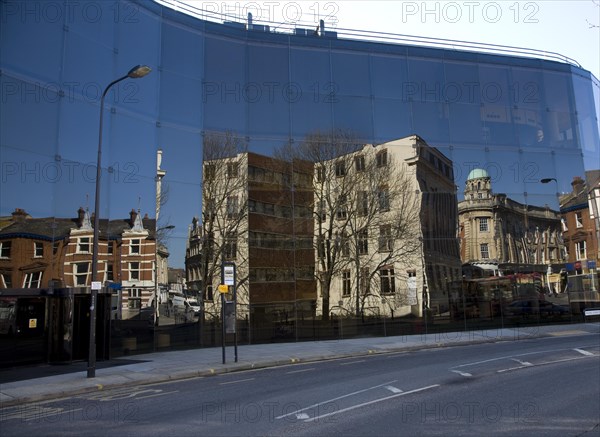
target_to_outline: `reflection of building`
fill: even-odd
[[[322,290],[317,297],[317,278],[323,278],[323,257],[339,259],[328,266],[333,275],[329,291],[330,310],[335,313],[342,311],[354,313],[359,299],[360,310],[378,314],[422,314],[422,309],[431,305],[440,308],[448,305],[446,283],[460,278],[460,261],[456,236],[457,214],[455,187],[453,183],[452,162],[416,135],[376,146],[367,145],[355,153],[342,157],[349,161],[342,173],[339,159],[318,164],[319,170],[302,160],[291,163],[250,153],[237,156],[235,177],[248,180],[229,192],[220,191],[221,207],[204,214],[204,219],[225,225],[243,215],[242,223],[226,231],[215,225],[209,233],[194,219],[189,231],[186,264],[187,276],[190,286],[202,290],[202,271],[224,260],[236,262],[239,282],[248,282],[238,289],[238,300],[249,303],[253,321],[275,317],[289,320],[299,314],[308,315],[321,312]],[[212,292],[219,283],[218,269],[213,268],[212,287],[207,286],[204,299],[208,313],[215,312],[216,296]],[[205,183],[205,191],[212,184],[224,187],[230,177],[223,171],[221,182],[206,167],[204,172],[214,178]],[[220,163],[208,162],[222,169],[235,164],[230,158]],[[230,250],[232,240],[223,239],[226,232],[236,235],[234,249]],[[202,206],[207,209],[215,202],[204,197]],[[380,171],[387,171],[381,180],[370,176]],[[320,172],[327,166],[331,167],[331,177]],[[318,187],[327,185],[326,192],[318,192]],[[202,266],[208,255],[210,266]],[[243,203],[247,197],[247,214]],[[343,196],[344,201],[333,206]],[[406,183],[395,185],[400,179]],[[355,299],[359,289],[363,292]]]
[[[244,317],[247,310],[251,311],[250,319],[257,322],[274,314],[311,313],[314,309],[315,298],[314,275],[314,260],[312,254],[312,167],[299,162],[293,164],[252,153],[242,153],[234,157],[204,162],[203,226],[194,218],[189,234],[186,258],[186,275],[191,287],[204,291],[204,306],[208,315],[218,313],[219,295],[215,292],[220,282],[220,266],[222,261],[236,263],[238,316]],[[201,284],[204,269],[209,271],[207,284]]]
[[[504,194],[496,194],[492,192],[491,179],[487,172],[481,169],[474,169],[469,173],[464,193],[464,200],[459,203],[459,233],[461,244],[461,258],[463,262],[489,271],[493,274],[516,272],[536,272],[544,274],[548,272],[548,266],[563,262],[564,247],[561,235],[559,213],[545,206],[524,205],[509,198]]]
[[[87,211],[80,207],[77,218],[72,219],[58,218],[33,218],[21,209],[16,209],[12,215],[11,224],[0,230],[0,288],[86,287],[90,287],[93,237],[92,219]],[[122,308],[136,309],[146,305],[152,297],[155,281],[155,246],[154,232],[155,220],[140,216],[136,211],[132,210],[128,219],[100,220],[99,263],[98,274],[103,283],[113,283],[115,288],[121,288]]]
[[[202,227],[197,218],[194,217],[188,231],[188,236],[186,245],[185,266],[185,271],[186,281],[191,292],[198,293],[202,288]],[[210,300],[212,300],[212,296],[210,296]]]
[[[589,195],[590,185],[580,177],[575,177],[572,182],[572,192],[559,197],[563,228],[563,237],[568,254],[567,267],[569,274],[580,274],[595,271],[597,266],[598,244],[596,226],[593,209],[590,209]],[[594,174],[596,185],[598,181],[598,175],[594,172],[588,172],[590,177],[590,184],[594,183]]]
[[[347,206],[341,206],[347,212],[350,224],[339,219],[339,210],[326,212],[337,216],[331,222],[343,245],[346,238],[353,240],[352,231],[358,229],[357,243],[341,250],[340,255],[346,258],[336,270],[329,296],[333,306],[340,304],[346,312],[356,313],[356,289],[361,295],[359,313],[383,315],[421,315],[424,307],[444,312],[448,305],[447,283],[459,279],[461,274],[456,228],[458,223],[456,193],[453,178],[452,162],[438,150],[429,146],[419,137],[415,135],[374,146],[368,144],[352,155],[344,177],[333,178],[330,189],[334,192],[354,178],[348,193]],[[363,171],[371,173],[385,172],[382,179],[356,176]]]

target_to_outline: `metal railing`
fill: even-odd
[[[334,36],[339,39],[398,44],[406,44],[424,47],[453,50],[474,51],[492,54],[533,58],[555,61],[569,64],[583,68],[576,60],[556,52],[520,47],[486,43],[419,36],[364,30],[340,28],[326,28],[330,38]],[[178,0],[155,0],[156,2],[172,9],[203,20],[220,23],[236,23],[247,27],[248,20],[240,14],[227,14],[200,8],[188,3]],[[319,27],[313,22],[294,21],[284,22],[278,22],[253,19],[252,23],[254,27],[261,26],[263,30],[270,33],[287,34],[297,34],[300,29],[313,32],[318,35]]]

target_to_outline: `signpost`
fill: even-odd
[[[225,347],[225,340],[226,334],[234,334],[234,344],[235,362],[238,362],[237,342],[236,321],[236,302],[237,298],[236,294],[236,267],[234,263],[230,262],[223,262],[221,268],[221,283],[218,288],[221,298],[222,341],[222,363],[226,364]],[[232,300],[228,301],[225,294],[232,294]]]

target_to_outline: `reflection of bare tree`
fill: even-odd
[[[351,297],[351,305],[357,315],[361,313],[369,297],[394,293],[393,280],[393,265],[398,262],[409,264],[418,253],[421,245],[419,238],[419,200],[413,187],[414,175],[409,174],[401,164],[394,162],[390,154],[373,146],[364,146],[358,143],[356,134],[346,131],[337,131],[333,133],[312,132],[298,147],[285,146],[278,154],[283,157],[312,162],[314,166],[314,197],[313,212],[315,220],[314,249],[317,256],[315,273],[320,293],[323,318],[328,318],[331,306],[330,297],[335,280],[340,281],[343,297]]]
[[[246,166],[242,160],[247,159],[247,146],[244,139],[227,132],[211,132],[204,135],[203,143],[202,238],[201,257],[202,261],[201,276],[201,294],[203,302],[212,298],[212,287],[220,282],[221,261],[234,261],[238,267],[237,272],[237,281],[238,299],[240,304],[247,303],[247,293],[240,293],[240,288],[247,284],[248,279],[247,262],[247,252],[239,248],[247,233],[247,174],[243,170]]]
[[[356,315],[362,314],[366,303],[372,297],[380,298],[388,295],[393,298],[387,303],[393,302],[399,294],[395,288],[394,265],[414,266],[422,245],[420,223],[420,199],[414,188],[414,176],[404,162],[395,162],[393,155],[386,150],[367,146],[353,157],[365,160],[361,170],[357,171],[355,166],[351,179],[355,188],[349,203],[352,209],[348,214],[349,218],[346,227],[350,245],[349,256],[349,266],[353,267],[355,280],[351,292],[354,296]]]
[[[315,176],[313,213],[315,220],[314,248],[317,254],[317,260],[315,273],[320,292],[323,318],[328,318],[330,309],[330,294],[333,278],[340,273],[346,262],[341,255],[341,249],[339,244],[340,226],[336,226],[336,213],[326,213],[336,211],[341,216],[346,206],[346,201],[354,188],[350,183],[350,179],[342,178],[339,183],[333,184],[336,179],[336,167],[340,173],[343,167],[348,167],[351,154],[358,148],[353,139],[357,137],[352,133],[345,131],[337,131],[333,133],[317,132],[308,135],[302,143],[297,146],[287,145],[276,154],[282,159],[296,159],[313,163]]]

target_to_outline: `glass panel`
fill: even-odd
[[[372,94],[377,97],[396,99],[407,101],[406,93],[412,93],[412,88],[408,82],[407,63],[406,58],[371,55],[371,82]]]
[[[600,123],[598,111],[600,109],[598,81],[594,86],[592,81],[586,78],[575,76],[573,81],[576,103],[577,117],[579,128],[580,142],[584,155],[584,161],[588,171],[600,168],[600,148],[599,129]]]
[[[206,62],[203,89],[204,117],[204,129],[208,130],[244,132],[246,126],[245,119],[247,103],[244,97],[246,78],[246,50],[243,44],[215,38],[207,38],[205,45],[206,58],[212,62]]]
[[[371,96],[370,84],[369,61],[368,55],[358,54],[352,54],[333,52],[331,56],[332,74],[333,82],[335,83],[340,95],[355,96]]]

